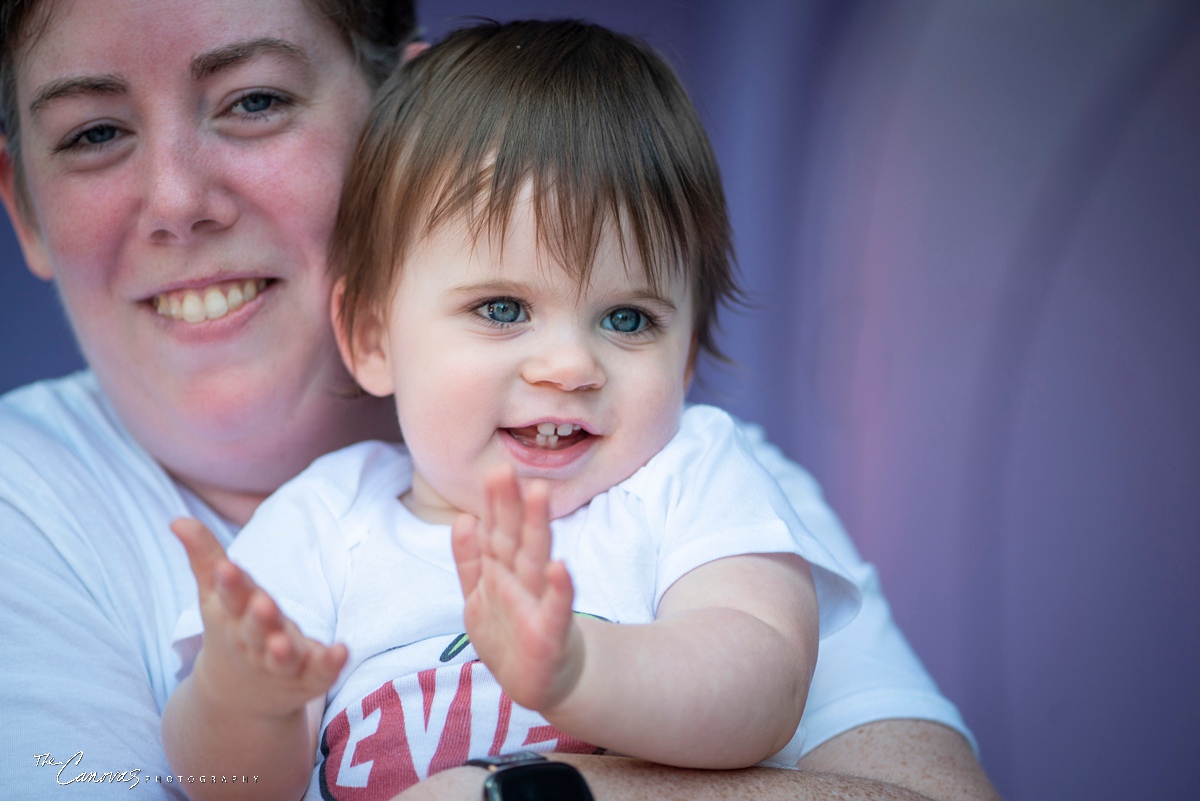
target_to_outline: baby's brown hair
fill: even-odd
[[[641,258],[650,285],[660,291],[668,278],[685,278],[695,306],[694,330],[698,347],[721,358],[713,339],[718,306],[740,298],[734,274],[731,235],[718,167],[702,125],[675,72],[647,44],[596,25],[569,21],[485,22],[459,30],[397,70],[381,89],[347,177],[332,245],[331,264],[346,281],[339,319],[350,343],[365,316],[382,312],[394,291],[404,259],[415,245],[442,224],[466,218],[469,235],[496,237],[501,245],[515,204],[530,189],[540,244],[585,287],[602,237],[611,225],[627,255],[632,247]]]

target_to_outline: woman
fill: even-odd
[[[5,785],[37,798],[55,783],[88,782],[96,792],[120,793],[137,783],[160,795],[176,795],[158,740],[159,716],[179,663],[169,646],[173,621],[195,592],[182,550],[169,534],[167,522],[183,514],[200,517],[228,542],[264,497],[322,453],[367,438],[397,436],[387,402],[349,397],[330,329],[325,251],[347,158],[379,77],[413,28],[411,10],[347,0],[168,0],[95,3],[84,0],[5,3],[0,58],[6,149],[0,160],[0,191],[32,272],[56,283],[91,372],[18,390],[0,402],[0,556],[8,574],[0,585],[4,728]],[[989,797],[992,792],[963,735],[934,721],[961,727],[953,708],[937,695],[890,622],[885,604],[806,476],[763,447],[806,522],[860,572],[867,598],[865,612],[822,655],[805,724],[815,748],[800,762],[805,772],[692,773],[607,758],[573,757],[598,797],[708,795],[913,797],[906,787],[933,797]],[[462,766],[410,790],[412,797],[478,797],[482,771]]]

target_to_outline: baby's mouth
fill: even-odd
[[[539,424],[516,428],[509,428],[505,429],[517,442],[526,447],[556,450],[568,448],[582,441],[592,435],[579,425],[566,423],[558,424],[544,422]]]

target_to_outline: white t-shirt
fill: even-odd
[[[390,797],[440,768],[456,766],[471,758],[530,750],[597,751],[595,747],[556,732],[542,716],[511,703],[465,641],[462,595],[451,550],[450,526],[421,522],[397,499],[411,487],[412,465],[404,447],[367,441],[321,458],[265,501],[228,551],[231,559],[244,568],[309,638],[348,645],[351,660],[328,695],[318,764],[308,798],[339,797],[340,788],[366,788],[377,797]],[[566,562],[575,588],[574,611],[616,623],[651,623],[663,594],[680,576],[709,561],[746,553],[797,553],[812,565],[823,634],[841,628],[858,609],[858,590],[826,549],[807,532],[768,473],[754,459],[743,436],[730,415],[709,405],[686,409],[678,433],[644,467],[571,514],[552,522],[552,558]],[[202,625],[195,605],[182,617],[175,637],[197,643]],[[793,766],[803,752],[803,726],[772,764]]]
[[[89,371],[62,379],[35,383],[0,398],[0,594],[0,798],[39,798],[66,791],[57,784],[94,771],[101,780],[82,790],[91,798],[126,798],[135,781],[140,798],[182,798],[161,748],[160,712],[176,684],[180,663],[171,643],[179,613],[195,602],[195,586],[182,548],[167,527],[179,515],[199,516],[226,545],[236,530],[171,480],[122,427]],[[873,568],[861,560],[811,477],[763,441],[757,429],[745,428],[759,461],[774,475],[803,524],[850,573],[863,596],[859,614],[845,627],[823,640],[804,718],[806,750],[863,723],[896,717],[937,721],[970,737],[955,707],[940,694],[892,621]]]

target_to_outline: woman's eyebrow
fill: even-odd
[[[264,37],[229,44],[199,55],[191,62],[191,75],[196,80],[201,80],[213,74],[265,54],[278,54],[306,65],[310,62],[304,49],[293,43],[273,37]],[[115,74],[102,74],[62,78],[45,84],[35,94],[29,106],[30,115],[35,115],[54,101],[80,95],[124,95],[131,91],[128,81]]]
[[[128,94],[130,90],[128,82],[116,75],[94,75],[64,78],[52,81],[42,86],[35,94],[29,106],[31,116],[35,115],[50,103],[60,99],[81,95],[117,95]]]
[[[296,44],[281,39],[270,37],[264,37],[229,44],[199,55],[193,59],[191,66],[192,77],[196,80],[201,80],[213,74],[266,54],[275,54],[307,64],[309,60],[305,51]]]

